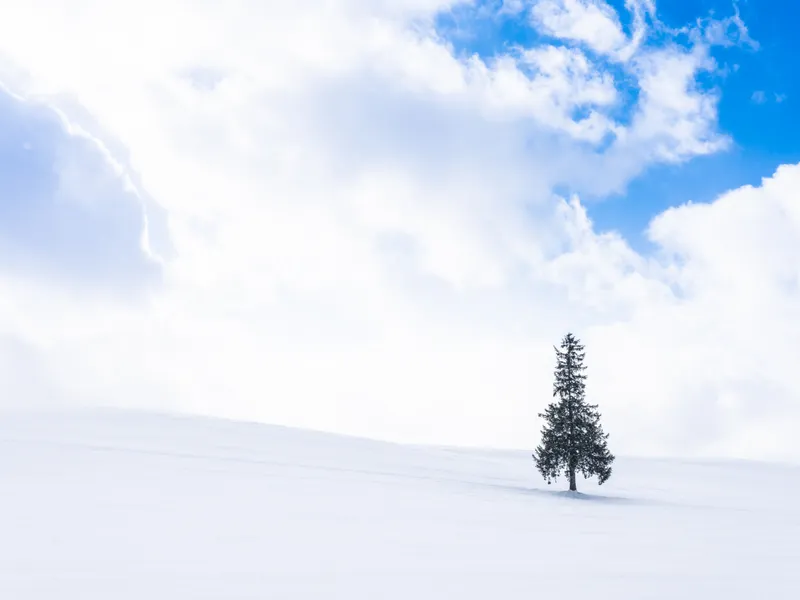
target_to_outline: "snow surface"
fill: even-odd
[[[800,578],[800,468],[752,463],[694,463],[646,460],[618,460],[613,479],[601,488],[583,482],[583,495],[561,493],[564,483],[548,488],[536,474],[529,453],[481,451],[409,447],[275,427],[202,419],[118,412],[0,415],[0,598],[12,600],[128,600],[335,598],[350,599],[519,599],[546,598],[681,599],[798,598]]]

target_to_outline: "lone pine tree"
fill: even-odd
[[[541,442],[533,455],[538,469],[549,485],[563,473],[569,480],[569,490],[576,491],[576,473],[580,471],[585,477],[598,476],[600,485],[608,480],[612,472],[611,465],[614,459],[607,446],[608,435],[603,432],[597,405],[588,404],[585,399],[585,385],[584,346],[569,332],[561,341],[561,349],[555,348],[557,359],[553,396],[559,398],[538,416],[545,420]]]

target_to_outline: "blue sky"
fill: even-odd
[[[758,47],[716,47],[711,50],[721,72],[708,74],[700,84],[719,91],[719,130],[733,139],[727,150],[673,164],[654,164],[629,182],[621,192],[599,197],[585,196],[588,212],[599,230],[618,230],[637,251],[652,250],[645,233],[649,220],[666,209],[688,201],[708,203],[727,190],[760,183],[761,179],[771,175],[779,164],[800,162],[800,148],[795,141],[800,135],[800,119],[792,118],[800,93],[792,58],[800,53],[800,42],[790,26],[800,18],[800,7],[793,3],[770,0],[763,2],[719,0],[663,0],[657,4],[657,17],[668,27],[680,27],[699,18],[732,16],[737,10]],[[0,143],[3,159],[0,171],[0,206],[7,237],[26,238],[32,260],[47,263],[48,254],[58,269],[83,265],[89,270],[111,271],[133,269],[140,258],[144,269],[152,268],[138,253],[139,224],[134,224],[122,238],[115,234],[113,245],[127,244],[109,255],[110,244],[78,235],[75,219],[90,219],[90,214],[76,205],[57,214],[55,205],[39,207],[36,213],[50,224],[28,231],[31,222],[18,220],[27,213],[20,210],[20,196],[50,197],[56,186],[56,152],[63,152],[64,146],[80,147],[81,141],[70,141],[56,117],[45,110],[25,109],[17,100],[0,91],[0,116],[3,132]],[[496,15],[497,0],[442,12],[437,18],[437,30],[462,57],[475,53],[487,61],[515,46],[530,46],[551,40],[530,26],[528,12]],[[623,0],[609,2],[617,10],[624,27],[630,29],[630,13],[625,10]],[[135,223],[136,203],[132,197],[128,202],[129,222]],[[91,250],[95,243],[106,249],[101,254]],[[90,228],[94,235],[104,235],[95,228]],[[32,241],[43,235],[48,241]],[[569,187],[561,187],[560,192],[569,193]],[[127,251],[133,255],[120,262]],[[125,195],[124,189],[110,193]]]
[[[800,54],[800,39],[793,31],[793,23],[800,21],[800,6],[796,3],[778,0],[738,2],[738,8],[751,36],[759,45],[757,50],[733,48],[715,50],[714,54],[721,65],[738,65],[738,70],[714,80],[720,91],[719,128],[731,136],[733,143],[729,150],[715,155],[696,158],[684,165],[655,167],[631,184],[626,194],[592,207],[591,213],[599,227],[620,229],[634,245],[646,244],[640,235],[651,217],[669,207],[686,201],[709,202],[725,191],[745,185],[759,185],[763,177],[771,177],[778,165],[800,162],[800,121],[797,117],[800,85],[795,74],[795,57]],[[699,1],[659,2],[659,14],[668,23],[687,22],[692,14],[731,14],[731,2],[703,0]],[[753,98],[759,92],[764,92],[765,100],[762,104]]]
[[[800,8],[791,3],[657,0],[504,0],[473,3],[448,0],[373,0],[185,3],[178,0],[71,1],[27,0],[5,6],[0,35],[0,139],[0,356],[22,358],[0,362],[0,408],[52,402],[172,410],[277,423],[402,441],[528,448],[538,437],[537,415],[551,398],[553,345],[570,330],[587,344],[592,401],[599,403],[618,454],[800,458],[800,389],[793,358],[800,340],[800,126],[793,112],[800,96],[793,70]]]
[[[715,47],[710,50],[720,69],[700,80],[700,84],[719,91],[719,130],[733,138],[728,150],[674,164],[655,164],[630,182],[623,192],[606,197],[587,199],[589,213],[599,230],[618,230],[634,248],[641,251],[653,250],[644,233],[651,219],[668,208],[688,201],[710,202],[724,192],[745,185],[758,185],[763,177],[770,177],[779,165],[800,162],[800,120],[796,116],[800,92],[800,81],[795,75],[795,57],[800,55],[800,37],[794,32],[794,24],[800,20],[800,4],[781,0],[738,0],[661,0],[657,5],[657,17],[667,27],[680,28],[701,18],[725,18],[738,13],[758,47]],[[489,60],[497,54],[517,45],[524,47],[547,39],[529,25],[528,13],[498,15],[485,11],[496,2],[484,2],[473,6],[463,7],[439,17],[438,31],[453,44],[456,51],[465,55],[475,53]],[[625,9],[623,0],[608,2],[618,11],[623,27],[630,28],[630,13]]]

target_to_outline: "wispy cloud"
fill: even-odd
[[[711,44],[728,47],[736,45],[756,50],[760,47],[758,41],[752,38],[746,25],[741,18],[738,7],[734,2],[733,6],[734,14],[731,16],[719,19],[712,16],[702,19],[698,21],[706,41]]]
[[[751,96],[751,101],[757,104],[764,104],[773,101],[778,104],[782,103],[787,100],[788,96],[786,94],[778,93],[774,93],[769,95],[763,90],[755,90]]]

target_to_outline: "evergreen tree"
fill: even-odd
[[[580,471],[585,477],[598,476],[600,485],[608,480],[612,472],[611,465],[614,459],[607,446],[608,435],[603,432],[597,405],[588,404],[585,399],[585,385],[584,346],[570,332],[561,341],[561,349],[555,348],[557,359],[553,396],[559,398],[538,415],[546,421],[542,431],[542,441],[533,454],[537,468],[549,485],[562,474],[569,478],[569,490],[576,491],[576,473]]]

